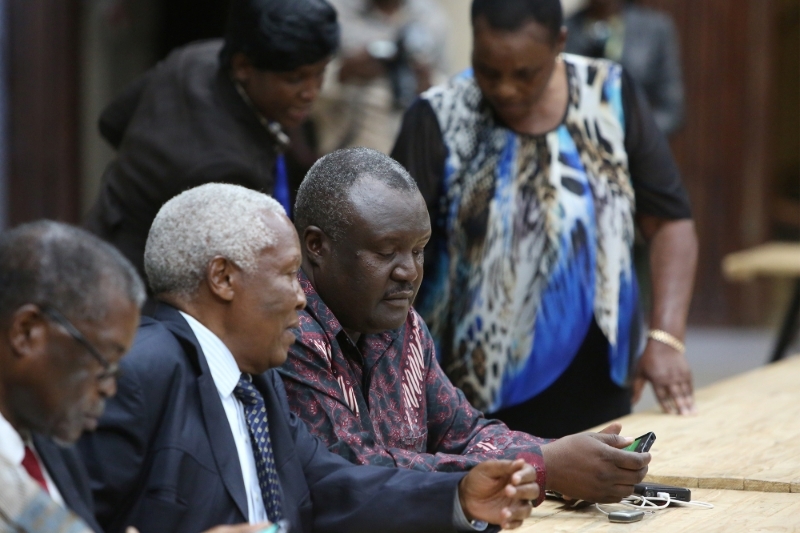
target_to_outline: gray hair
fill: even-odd
[[[276,243],[275,233],[266,222],[262,214],[269,212],[284,215],[286,211],[277,201],[265,194],[232,184],[210,183],[188,190],[173,198],[163,205],[153,221],[145,247],[144,266],[151,288],[156,295],[169,294],[188,298],[195,294],[201,281],[205,277],[208,264],[214,257],[221,256],[231,261],[246,272],[253,272],[257,265],[256,260],[259,254]]]
[[[110,297],[115,294],[121,294],[140,308],[146,297],[144,284],[132,264],[114,247],[82,229],[56,222],[45,220],[22,225],[0,234],[0,317],[5,319],[25,303],[53,306],[70,319],[97,322],[104,319],[109,311]]]
[[[352,222],[352,208],[349,198],[350,190],[360,178],[368,177],[384,183],[390,188],[408,191],[418,191],[418,186],[403,166],[388,156],[378,151],[362,147],[337,150],[319,159],[310,169],[298,190],[295,206],[295,226],[302,239],[304,229],[311,225],[319,227],[334,241],[342,239]]]

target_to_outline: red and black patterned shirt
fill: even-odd
[[[512,430],[500,421],[487,419],[469,404],[462,392],[451,384],[439,365],[430,333],[420,316],[411,308],[404,326],[379,334],[362,335],[357,344],[353,343],[331,311],[320,298],[302,270],[298,276],[307,298],[307,306],[300,314],[299,332],[285,364],[279,369],[284,381],[291,408],[332,451],[355,463],[433,471],[462,471],[490,458],[510,459],[521,457],[537,469],[537,482],[541,488],[545,487],[546,473],[539,445],[550,441]]]

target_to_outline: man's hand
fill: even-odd
[[[541,446],[542,453],[547,473],[547,489],[559,492],[573,499],[579,499],[599,503],[612,503],[617,502],[633,493],[633,485],[642,481],[647,472],[651,457],[650,453],[639,453],[620,450],[632,442],[633,438],[620,436],[621,424],[615,423],[605,428],[599,433],[587,433],[570,435]]]
[[[539,497],[540,489],[536,482],[536,470],[522,459],[514,460],[491,460],[478,464],[460,482],[458,492],[462,508],[468,520],[480,520],[499,525],[504,529],[512,529],[520,526],[523,520],[529,516],[532,508],[531,501]]]
[[[671,347],[657,341],[650,339],[643,354],[638,363],[633,386],[633,403],[637,403],[647,380],[651,382],[658,401],[664,411],[668,413],[685,415],[694,413],[694,402],[691,370],[685,356]]]

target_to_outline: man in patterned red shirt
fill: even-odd
[[[308,303],[300,315],[300,331],[281,372],[292,409],[333,452],[355,463],[438,471],[463,471],[488,458],[523,458],[537,469],[539,486],[574,497],[599,502],[613,502],[632,493],[633,485],[643,479],[651,456],[620,450],[633,440],[619,436],[620,424],[613,424],[600,433],[572,435],[552,442],[509,429],[501,421],[485,419],[448,380],[437,361],[433,340],[422,318],[410,307],[422,279],[423,251],[431,233],[428,211],[416,184],[401,165],[381,153],[364,148],[340,150],[317,161],[298,191],[295,223],[300,236],[303,261],[298,275]]]

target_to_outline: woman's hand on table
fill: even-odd
[[[637,403],[641,396],[644,386],[648,381],[652,384],[656,398],[664,411],[673,414],[689,415],[695,412],[691,371],[686,356],[671,347],[651,339],[647,344],[645,351],[638,362],[633,385],[633,392],[632,403]]]

